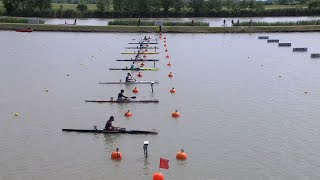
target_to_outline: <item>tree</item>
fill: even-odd
[[[79,2],[77,6],[77,10],[81,11],[82,14],[85,10],[86,12],[88,8],[86,3],[84,1],[80,1],[82,2]]]
[[[38,8],[39,11],[40,9],[40,11],[44,9],[50,9],[52,8],[51,4],[51,0],[33,0],[34,2],[33,1],[33,6],[34,8]]]
[[[315,9],[320,8],[320,0],[311,0],[308,4],[308,8],[311,9]]]
[[[124,7],[124,1],[126,0],[113,0],[113,9],[118,12],[122,12]]]
[[[162,8],[163,8],[165,16],[166,14],[167,16],[170,7],[172,6],[172,1],[170,0],[160,0],[161,4],[160,2]]]
[[[222,9],[223,5],[221,0],[208,0],[206,4],[206,7],[208,11],[214,10],[218,12],[219,11]]]
[[[107,4],[106,0],[97,0],[97,5],[96,3],[97,10],[101,12],[105,12]]]
[[[189,0],[189,7],[193,9],[195,15],[197,15],[202,11],[204,11],[205,5],[204,7],[205,3],[205,0]]]
[[[176,12],[182,11],[181,10],[185,5],[185,1],[183,0],[175,0],[173,3],[173,7]]]
[[[15,0],[3,0],[3,4],[5,9],[6,9],[7,13],[9,14],[15,10],[19,8],[19,2]]]

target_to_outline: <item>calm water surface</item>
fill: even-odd
[[[320,33],[266,34],[273,38],[278,38],[282,42],[291,42],[294,47],[309,47],[309,53],[292,53],[292,48],[280,48],[275,44],[270,44],[256,38],[260,34],[167,34],[169,55],[173,66],[168,68],[163,47],[158,57],[161,61],[157,65],[161,70],[157,72],[143,72],[143,80],[159,80],[160,84],[156,86],[152,95],[150,85],[136,85],[140,90],[137,99],[160,99],[160,104],[102,104],[84,103],[84,99],[108,99],[117,94],[122,87],[130,97],[134,95],[130,91],[136,86],[112,85],[98,85],[99,81],[112,81],[124,78],[126,72],[116,71],[107,71],[108,67],[121,67],[130,66],[129,62],[116,62],[115,59],[133,57],[120,54],[133,38],[141,38],[144,34],[62,33],[44,32],[22,33],[0,31],[0,82],[3,86],[0,90],[0,179],[10,180],[21,179],[29,180],[40,179],[116,179],[123,180],[132,179],[151,180],[153,172],[157,171],[160,157],[170,159],[170,169],[162,171],[167,179],[177,180],[214,179],[320,179],[320,141],[319,136],[320,60],[310,59],[310,52],[319,52]],[[138,135],[112,135],[67,133],[61,132],[61,128],[92,128],[94,124],[102,128],[111,114],[116,118],[115,125],[132,129],[148,130],[155,129],[159,130],[159,135],[154,136]],[[119,164],[110,160],[110,154],[118,146],[125,156]],[[182,147],[189,155],[187,162],[177,162],[174,155]],[[145,161],[142,146],[144,140],[148,140],[150,157]],[[171,114],[177,108],[183,115],[178,119],[172,119]],[[123,115],[129,108],[133,113],[133,117],[127,120]],[[178,90],[174,96],[169,93],[171,86]],[[175,75],[171,80],[166,76],[171,70]],[[14,112],[19,112],[19,117],[14,117]],[[149,68],[153,63],[145,63]],[[157,34],[148,34],[153,37]]]

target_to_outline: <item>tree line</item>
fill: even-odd
[[[223,16],[227,17],[234,16],[289,16],[314,15],[318,15],[320,11],[320,0],[274,0],[270,1],[242,0],[3,0],[3,2],[7,15],[26,16],[62,17],[192,17],[196,16],[209,17]],[[301,4],[308,5],[308,8],[302,8],[272,9],[265,9],[265,4],[271,4],[269,3],[286,4]],[[77,3],[77,9],[64,9],[62,4],[59,9],[52,9],[51,2],[68,3]],[[88,10],[88,3],[92,4],[92,3],[96,4],[96,10]]]

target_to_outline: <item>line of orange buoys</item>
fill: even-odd
[[[159,38],[159,40],[163,39],[165,49],[164,52],[166,53],[165,58],[169,60],[168,61],[165,65],[169,68],[174,65],[173,64],[170,57],[168,53],[169,51],[168,49],[167,38],[166,36],[162,36],[161,32]],[[111,159],[115,161],[121,161],[123,157],[123,156],[119,149],[117,148],[116,150],[111,153]],[[176,159],[179,160],[183,161],[187,159],[188,155],[185,153],[183,149],[181,149],[176,155]],[[160,172],[155,172],[153,175],[153,180],[164,180],[164,175]],[[170,114],[174,118],[178,118],[180,117],[180,113],[176,110]],[[133,113],[129,110],[123,114],[127,118],[133,117]],[[147,158],[147,149],[149,142],[145,141],[143,146],[145,154]],[[134,87],[134,89],[132,89],[132,93],[136,94],[140,93],[138,87]],[[173,87],[168,91],[172,94],[175,94],[177,90]],[[141,73],[140,70],[136,76],[140,78],[143,77],[142,71]],[[173,72],[168,73],[168,77],[172,79],[174,76]],[[141,62],[139,66],[144,68],[145,64],[146,63],[142,62]],[[148,52],[148,49],[143,50],[142,47],[140,50],[143,52]],[[142,53],[144,59],[147,58],[147,54]],[[150,44],[145,44],[144,46],[148,48]],[[152,91],[153,93],[153,83],[151,83]],[[146,42],[150,42],[150,36]],[[155,50],[156,52],[157,48],[155,45]],[[140,54],[136,55],[140,57]],[[154,67],[155,65],[155,60],[154,62]],[[161,158],[160,160],[160,165],[161,163]],[[145,36],[144,41],[146,37],[147,36]]]

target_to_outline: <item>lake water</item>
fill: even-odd
[[[115,59],[129,58],[133,56],[120,54],[133,38],[142,38],[145,34],[103,33],[67,33],[45,32],[19,33],[1,30],[0,35],[0,81],[2,85],[0,92],[0,179],[10,180],[21,179],[27,180],[42,179],[52,180],[61,179],[113,179],[122,180],[133,179],[150,180],[154,172],[158,170],[159,157],[169,159],[170,169],[162,171],[168,180],[222,179],[254,180],[261,179],[320,179],[320,120],[320,100],[320,61],[309,57],[311,52],[319,52],[320,33],[299,33],[263,34],[278,39],[282,42],[291,42],[294,47],[308,47],[309,53],[293,53],[291,48],[281,47],[256,38],[259,34],[166,34],[170,60],[173,66],[168,68],[162,40],[160,46],[160,55],[149,56],[160,59],[158,72],[143,72],[142,80],[159,80],[161,84],[155,85],[153,94],[149,85],[135,85],[141,90],[136,99],[160,99],[160,104],[104,104],[84,103],[85,99],[108,99],[112,96],[116,96],[120,89],[125,89],[127,95],[133,96],[132,89],[136,86],[112,85],[98,85],[102,81],[115,81],[125,78],[126,71],[109,71],[108,67],[122,67],[129,66],[130,62],[116,62]],[[131,129],[145,130],[158,129],[159,135],[113,135],[66,133],[61,131],[62,128],[91,128],[95,125],[102,129],[110,115],[116,116],[114,125]],[[110,153],[118,146],[124,157],[121,162],[113,162],[110,158]],[[184,162],[178,162],[175,158],[176,153],[183,147],[190,158]],[[149,140],[149,159],[144,159],[142,145],[145,140]],[[182,114],[179,119],[171,119],[171,114],[176,108]],[[130,108],[134,116],[128,120],[122,115]],[[173,95],[168,92],[174,86],[178,92]],[[175,74],[171,80],[166,76],[171,71]],[[146,67],[151,67],[154,63],[146,63]],[[152,38],[158,34],[146,34]],[[15,112],[19,113],[18,117],[14,116]]]
[[[223,20],[226,20],[226,26],[231,26],[231,22],[233,19],[235,23],[238,19],[241,22],[245,21],[249,21],[251,20],[259,22],[283,22],[294,21],[294,22],[302,20],[313,20],[320,19],[320,17],[318,16],[308,16],[304,17],[245,17],[223,18],[145,18],[142,20],[159,21],[181,22],[189,21],[190,23],[192,20],[204,22],[208,22],[210,27],[219,27],[223,26]],[[102,26],[108,25],[108,22],[113,20],[115,19],[95,18],[90,18],[86,19],[77,19],[77,25],[88,25],[93,26],[97,25]],[[64,24],[66,20],[67,24],[71,24],[74,23],[74,19],[63,19],[53,18],[49,18],[47,19],[43,19],[45,20],[45,24]]]

